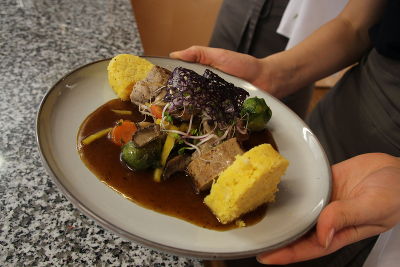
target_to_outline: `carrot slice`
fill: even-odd
[[[132,136],[136,131],[137,129],[136,124],[128,120],[121,120],[119,121],[118,121],[116,126],[112,129],[111,134],[111,141],[117,145],[121,146],[127,143],[132,140]]]
[[[151,105],[150,108],[150,110],[154,117],[158,118],[156,119],[160,119],[162,118],[162,114],[163,108],[161,106],[157,105]]]

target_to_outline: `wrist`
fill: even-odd
[[[255,85],[261,88],[279,99],[284,97],[294,92],[303,86],[299,78],[298,79],[299,68],[288,56],[288,51],[287,51],[274,54],[265,58],[261,59],[261,71],[259,77],[256,82]]]

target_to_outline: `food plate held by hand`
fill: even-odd
[[[263,98],[254,97],[250,98],[248,92],[226,81],[207,68],[202,76],[191,69],[180,67],[174,68],[172,72],[134,55],[122,54],[112,58],[107,68],[109,83],[119,97],[104,104],[86,118],[80,128],[78,135],[78,149],[82,159],[91,171],[102,181],[127,198],[144,207],[183,219],[202,227],[217,230],[229,229],[256,223],[265,215],[266,203],[274,201],[280,179],[288,165],[288,161],[276,151],[276,144],[267,128],[272,112]]]
[[[252,256],[260,252],[281,246],[298,238],[314,225],[319,213],[328,201],[330,192],[330,169],[324,153],[314,135],[298,117],[279,101],[244,81],[204,66],[163,58],[146,57],[147,61],[163,70],[154,84],[163,83],[163,73],[175,72],[177,76],[169,82],[180,86],[170,86],[158,104],[152,90],[138,92],[134,98],[139,108],[134,108],[130,102],[114,100],[116,96],[109,84],[108,60],[96,62],[82,67],[67,75],[50,90],[42,102],[37,121],[38,142],[45,162],[55,181],[71,201],[86,214],[92,217],[105,227],[122,236],[146,245],[178,254],[204,258],[235,258]],[[278,158],[287,159],[290,164],[280,182],[279,191],[256,205],[274,199],[276,200],[246,222],[240,212],[228,221],[222,218],[216,208],[209,204],[212,212],[202,202],[208,191],[198,187],[192,188],[196,183],[178,184],[184,180],[192,181],[193,177],[179,175],[180,171],[167,173],[169,177],[165,178],[167,162],[176,156],[189,155],[192,159],[194,153],[206,156],[207,150],[200,150],[201,145],[217,140],[209,149],[214,149],[228,140],[242,138],[250,128],[255,135],[251,140],[265,141],[269,137],[276,149],[269,148],[252,141],[238,141],[244,153],[233,157],[232,163],[242,159],[242,164],[231,164],[220,172],[228,178],[233,171],[230,166],[244,171],[243,162],[249,161],[245,151],[260,147],[257,156],[272,150]],[[191,86],[193,90],[204,86],[204,79],[198,77],[204,73],[221,84],[224,79],[235,93],[222,107],[229,111],[228,116],[214,111],[221,107],[204,106],[201,98],[189,99],[192,95],[183,89],[185,78],[179,79],[180,72],[184,76],[193,70],[198,76],[193,80],[203,86]],[[261,100],[267,103],[273,114],[270,121],[259,128],[259,123],[249,122],[250,114],[244,112],[242,107],[244,99]],[[200,205],[218,225],[227,222],[230,227],[221,228],[199,224],[195,218],[183,217],[171,208],[176,204],[184,209],[197,210]],[[119,166],[107,174],[105,163],[102,170],[96,169],[94,158],[107,163],[117,157]],[[181,193],[189,201],[194,195],[200,199],[194,205],[183,207],[182,200],[173,199],[173,194]],[[84,147],[95,147],[83,163],[75,148],[78,140],[80,156]],[[152,82],[146,79],[150,69],[143,68],[143,74],[137,86]],[[129,189],[130,184],[143,181],[142,188]],[[141,194],[147,203],[139,201],[131,196]],[[220,188],[226,188],[229,183],[225,177],[221,182]],[[138,160],[138,156],[153,157],[151,161]],[[110,177],[116,173],[123,174],[115,181]],[[168,207],[155,207],[164,202],[170,202]],[[212,90],[199,96],[219,94]],[[284,163],[279,169],[279,176],[285,171]],[[133,92],[121,94],[131,99]],[[101,114],[101,120],[93,119],[97,114]],[[273,192],[279,180],[275,180],[275,185],[271,186]],[[166,141],[172,136],[172,146]],[[151,149],[141,149],[151,143]],[[236,136],[231,129],[242,133]],[[119,145],[111,144],[118,139]],[[104,151],[105,142],[110,143]],[[119,162],[119,154],[124,165]],[[218,180],[213,184],[218,188]],[[163,195],[161,203],[158,195]],[[113,188],[123,194],[117,194]],[[76,141],[78,129],[80,133]],[[251,186],[245,190],[253,190]],[[171,192],[171,188],[179,189]],[[110,186],[105,186],[100,180]]]

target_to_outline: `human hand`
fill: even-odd
[[[316,230],[308,234],[294,243],[271,252],[263,253],[257,256],[258,261],[265,264],[287,264],[317,258],[331,253],[347,245],[378,234],[388,230],[400,222],[400,158],[393,157],[386,154],[375,153],[357,156],[332,166],[333,186],[331,201],[322,211],[317,222]]]
[[[264,90],[277,97],[282,97],[284,93],[278,91],[277,86],[283,79],[276,79],[273,71],[278,69],[275,64],[273,69],[269,67],[270,65],[268,60],[264,59],[258,59],[252,56],[224,49],[199,46],[193,46],[184,50],[173,52],[170,55],[171,58],[198,63],[211,66],[224,72],[243,79]]]

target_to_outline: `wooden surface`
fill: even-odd
[[[145,54],[150,56],[167,56],[170,52],[186,48],[192,45],[202,45],[207,46],[219,11],[222,0],[135,0],[131,0],[131,3],[138,27]]]

